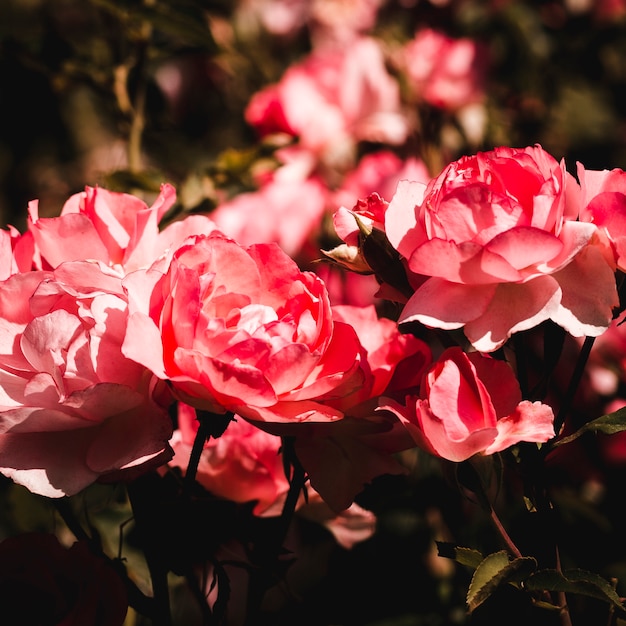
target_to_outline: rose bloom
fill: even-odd
[[[608,239],[612,251],[615,264],[622,272],[626,272],[626,172],[620,169],[604,170],[598,171],[586,169],[582,164],[577,163],[577,174],[582,190],[580,220],[595,223]]]
[[[520,389],[514,373],[507,363],[476,352],[467,354],[456,346],[446,350],[426,374],[418,398],[408,397],[404,407],[390,405],[418,445],[434,455],[455,462],[461,462],[476,454],[493,454],[521,442],[546,442],[554,436],[553,424],[554,414],[550,406],[537,402],[522,401]]]
[[[55,272],[32,271],[15,275],[0,283],[0,472],[37,494],[53,497],[75,494],[97,480],[128,478],[166,461],[171,454],[168,443],[173,428],[167,409],[171,397],[164,384],[142,366],[124,357],[120,351],[126,328],[127,305],[119,277],[113,272],[106,274],[94,262],[63,263]]]
[[[397,63],[404,72],[417,100],[423,100],[436,107],[452,111],[460,109],[468,105],[484,100],[484,86],[487,68],[486,50],[476,42],[467,38],[455,39],[433,29],[426,28],[417,32],[414,38],[404,46]]]
[[[94,261],[113,269],[121,275],[139,268],[150,266],[173,246],[192,234],[207,233],[216,227],[207,216],[194,215],[173,223],[160,230],[159,225],[176,200],[175,188],[165,183],[154,203],[149,207],[139,198],[130,194],[115,192],[96,187],[86,187],[84,191],[73,195],[66,201],[59,216],[44,218],[38,217],[38,201],[31,201],[28,208],[28,233],[35,239],[37,267],[41,269],[52,269],[66,261]]]
[[[238,503],[254,503],[253,513],[259,517],[280,516],[289,488],[281,452],[282,438],[263,431],[247,421],[235,417],[220,437],[212,438],[205,442],[200,458],[196,476],[197,482],[214,495]],[[346,510],[338,514],[332,511],[315,490],[309,487],[306,496],[301,495],[296,508],[299,514],[326,527],[343,547],[348,548],[372,536],[375,526],[375,516],[354,503]],[[178,428],[174,433],[171,442],[175,454],[169,464],[174,467],[179,467],[185,474],[198,426],[195,409],[183,403],[178,404]]]
[[[333,420],[342,417],[341,412],[324,404],[322,400],[348,393],[362,382],[362,374],[359,368],[359,343],[354,331],[349,325],[333,321],[328,295],[322,281],[312,272],[301,272],[294,261],[275,244],[256,244],[246,248],[219,233],[190,239],[174,252],[166,272],[150,269],[131,273],[122,281],[129,295],[129,322],[123,349],[125,355],[149,368],[160,378],[169,380],[179,398],[197,408],[218,412],[232,411],[248,419],[268,422],[289,423],[311,420]]]
[[[369,37],[360,37],[346,48],[315,50],[300,63],[289,67],[279,82],[263,89],[252,96],[245,113],[246,121],[257,130],[261,137],[275,133],[283,133],[297,138],[300,146],[311,153],[328,167],[346,170],[354,162],[356,145],[360,140],[398,145],[405,141],[409,128],[405,116],[401,109],[399,85],[386,69],[384,56],[379,43]]]
[[[78,541],[66,549],[53,534],[31,532],[6,538],[0,544],[0,599],[5,616],[13,615],[11,623],[29,625],[83,626],[90,624],[101,626],[123,626],[128,608],[128,600],[123,582],[110,564],[102,558],[92,554],[86,542]]]
[[[428,326],[449,330],[463,328],[466,336],[478,351],[487,352],[497,350],[514,333],[534,327],[549,318],[575,337],[600,335],[610,324],[613,308],[618,305],[614,272],[595,225],[577,220],[580,190],[574,178],[566,172],[564,162],[559,163],[539,146],[520,149],[502,147],[454,161],[426,185],[403,180],[385,212],[385,231],[390,242],[406,260],[411,273],[428,277],[407,302],[399,320],[400,324],[416,321]]]

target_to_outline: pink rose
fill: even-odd
[[[416,99],[423,100],[436,107],[454,111],[484,99],[484,88],[487,66],[486,50],[469,38],[455,39],[433,29],[424,29],[419,31],[411,41],[404,46],[398,63],[407,75],[409,85],[414,92]]]
[[[192,238],[174,252],[166,273],[152,269],[130,273],[123,281],[129,295],[129,322],[123,348],[124,354],[149,368],[159,377],[170,381],[180,399],[194,406],[217,412],[231,411],[251,420],[286,423],[339,419],[343,414],[323,403],[325,399],[340,397],[360,384],[362,376],[359,366],[359,342],[353,329],[348,325],[333,321],[328,295],[322,281],[314,273],[300,271],[295,262],[275,244],[258,244],[245,248],[220,233]]]
[[[351,325],[356,331],[363,349],[362,366],[368,370],[364,384],[352,393],[338,400],[338,404],[347,412],[362,403],[382,395],[389,396],[419,385],[423,374],[432,361],[431,349],[424,341],[412,335],[400,333],[397,324],[389,318],[379,317],[373,304],[365,307],[337,305],[333,307],[334,318]]]
[[[302,62],[289,68],[278,83],[265,88],[252,97],[246,111],[246,119],[262,136],[272,133],[284,133],[297,137],[300,146],[315,154],[316,158],[334,167],[353,162],[356,143],[360,141],[382,142],[398,146],[404,141],[408,132],[408,124],[401,109],[399,85],[387,71],[381,47],[373,38],[360,37],[347,48],[315,50]]]
[[[417,321],[429,326],[450,330],[463,328],[467,338],[479,351],[490,352],[502,346],[513,333],[532,328],[549,318],[575,336],[598,336],[607,329],[618,301],[613,270],[606,258],[594,224],[577,221],[580,189],[565,167],[538,146],[519,149],[501,147],[454,161],[427,184],[402,181],[385,214],[385,229],[388,239],[406,261],[411,272],[428,277],[409,299],[399,319],[400,323]]]
[[[78,541],[66,549],[53,534],[31,532],[6,538],[0,544],[0,599],[4,616],[14,615],[11,623],[36,625],[79,626],[94,624],[101,626],[123,626],[128,608],[128,600],[123,582],[108,561],[91,553],[86,542]]]
[[[460,348],[453,347],[446,350],[426,374],[419,398],[407,398],[407,407],[393,409],[418,445],[436,456],[456,462],[463,461],[476,454],[493,454],[521,442],[546,442],[554,436],[553,424],[554,416],[550,406],[537,402],[522,401],[520,389],[512,369],[504,362],[476,353],[465,354]]]
[[[152,206],[148,207],[143,200],[129,194],[109,191],[102,188],[86,187],[85,191],[72,195],[64,205],[59,216],[48,218],[38,218],[38,201],[32,201],[29,205],[28,229],[34,238],[41,269],[53,269],[63,262],[89,260],[98,262],[114,269],[122,275],[135,269],[148,266],[191,233],[209,233],[215,226],[207,216],[195,215],[174,223],[160,230],[159,225],[176,200],[176,193],[171,185],[163,184],[159,195]]]
[[[594,223],[608,239],[613,256],[612,260],[621,271],[626,271],[626,172],[620,169],[595,171],[586,169],[582,164],[577,163],[577,172],[582,191],[581,196],[581,208],[580,216],[581,220]]]
[[[37,494],[52,497],[75,494],[96,480],[129,478],[167,460],[171,452],[167,443],[173,429],[167,412],[170,396],[165,386],[146,369],[121,355],[121,347],[126,328],[127,305],[119,277],[113,272],[104,274],[94,262],[63,263],[55,272],[33,271],[15,275],[0,284],[0,472]]]

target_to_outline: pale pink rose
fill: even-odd
[[[454,346],[446,350],[427,373],[418,398],[407,397],[407,406],[393,409],[418,445],[436,456],[455,462],[461,462],[476,454],[494,454],[521,442],[546,442],[554,436],[553,424],[554,414],[550,406],[537,402],[522,401],[519,385],[509,364],[475,352],[468,354]]]
[[[423,100],[436,107],[452,111],[458,110],[468,105],[484,100],[485,95],[484,90],[487,67],[487,59],[485,51],[478,43],[468,38],[455,39],[433,29],[426,28],[417,32],[414,38],[404,46],[399,57],[398,64],[407,76],[407,80],[416,100]]]
[[[616,266],[622,271],[626,271],[626,172],[620,169],[606,170],[588,170],[579,162],[576,169],[582,190],[580,220],[594,223],[608,238]]]
[[[64,205],[59,216],[47,218],[38,217],[38,201],[32,201],[28,208],[28,229],[34,238],[41,269],[54,269],[63,262],[85,260],[96,261],[115,269],[122,275],[135,269],[148,266],[191,233],[209,232],[215,227],[206,216],[189,216],[184,224],[176,222],[160,231],[159,224],[167,212],[175,204],[176,194],[172,185],[163,184],[159,195],[152,206],[148,207],[143,200],[130,194],[115,192],[96,187],[86,187],[85,191],[72,195]]]
[[[219,205],[211,213],[211,218],[222,232],[243,245],[250,245],[254,243],[276,243],[290,256],[297,257],[309,239],[320,229],[322,218],[326,210],[327,189],[319,178],[313,177],[302,180],[285,179],[281,176],[275,176],[256,191],[241,193],[230,200]]]
[[[379,9],[385,0],[314,0],[310,3],[310,17],[309,28],[313,42],[313,46],[336,45],[349,46],[361,34],[371,30],[376,24]]]
[[[313,273],[300,271],[296,263],[275,244],[256,244],[246,248],[219,233],[192,238],[175,251],[166,273],[152,269],[133,272],[122,281],[129,295],[129,322],[123,349],[125,355],[148,367],[160,378],[169,380],[180,399],[194,406],[217,412],[231,411],[252,420],[293,424],[304,421],[333,420],[343,417],[341,412],[324,404],[324,400],[349,393],[363,381],[359,366],[359,343],[353,328],[333,320],[328,295],[322,281]]]
[[[575,337],[600,335],[609,325],[618,302],[613,269],[605,257],[606,253],[594,224],[577,220],[580,188],[565,168],[539,146],[520,149],[504,147],[462,158],[446,167],[440,175],[428,183],[401,182],[385,213],[385,230],[390,242],[406,260],[412,273],[428,277],[407,302],[399,319],[400,323],[416,321],[428,326],[449,330],[463,328],[467,338],[480,352],[491,352],[502,346],[513,333],[529,329],[550,318]]]
[[[171,397],[165,385],[142,366],[124,357],[120,350],[126,329],[127,304],[120,280],[112,271],[106,275],[94,262],[66,262],[54,272],[34,271],[14,275],[0,284],[0,471],[32,492],[49,497],[73,495],[97,480],[129,478],[167,460],[170,454],[168,440],[172,432],[172,422],[166,410]]]
[[[297,137],[301,147],[315,154],[317,159],[333,166],[345,167],[353,162],[355,147],[359,141],[381,142],[393,145],[402,144],[409,130],[407,121],[401,109],[399,85],[386,69],[383,53],[378,42],[371,38],[361,37],[346,48],[315,50],[302,62],[289,68],[278,83],[267,87],[252,96],[245,113],[246,120],[263,136],[272,133],[284,133]]]
[[[238,503],[254,503],[253,514],[261,517],[278,516],[282,513],[289,487],[285,472],[281,438],[263,431],[245,420],[235,416],[219,439],[212,438],[205,442],[197,469],[196,480],[213,495]],[[327,527],[342,547],[349,548],[371,536],[374,532],[376,519],[373,513],[353,504],[339,514],[331,510],[315,490],[307,486],[305,495],[301,494],[296,505],[296,512],[300,515]],[[178,403],[178,427],[171,441],[175,454],[170,462],[170,466],[179,467],[185,474],[198,426],[195,410],[185,403]]]

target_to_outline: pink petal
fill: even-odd
[[[513,333],[529,329],[554,316],[558,308],[561,297],[561,291],[556,280],[549,276],[541,276],[526,283],[518,284],[499,284],[493,297],[482,315],[467,323],[464,330],[466,337],[479,352],[492,352],[502,346]]]
[[[475,319],[480,319],[487,310],[497,288],[495,284],[481,285],[466,285],[454,283],[438,278],[430,278],[414,293],[404,307],[399,319],[399,324],[418,321],[428,326],[449,330],[460,328]]]

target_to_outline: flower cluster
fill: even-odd
[[[337,553],[310,547],[323,545],[368,562],[367,544],[395,523],[397,533],[428,545],[419,558],[443,598],[460,579],[469,587],[456,601],[491,624],[490,606],[513,593],[527,623],[540,614],[571,626],[574,609],[608,605],[610,625],[626,621],[623,573],[615,564],[568,551],[567,514],[609,526],[592,506],[622,508],[605,495],[626,469],[626,361],[624,357],[626,246],[626,171],[588,168],[533,139],[517,147],[489,136],[490,69],[499,48],[473,37],[436,27],[454,14],[475,25],[507,14],[504,1],[478,6],[465,0],[424,1],[433,20],[409,19],[401,37],[391,17],[421,14],[409,0],[240,0],[227,22],[211,15],[211,40],[231,54],[239,37],[268,37],[279,48],[303,37],[306,46],[247,97],[240,116],[257,143],[250,151],[228,150],[204,173],[180,186],[164,173],[150,190],[141,187],[139,133],[150,88],[159,89],[166,105],[185,118],[185,60],[157,61],[149,82],[138,63],[124,87],[124,63],[115,70],[115,96],[133,123],[129,147],[132,194],[112,185],[79,186],[54,215],[38,199],[28,202],[22,227],[0,229],[0,474],[15,507],[28,496],[53,508],[59,533],[21,533],[17,526],[0,546],[5,605],[14,606],[33,594],[32,619],[58,624],[124,626],[129,609],[156,626],[174,626],[172,601],[183,596],[183,623],[244,625],[303,621],[289,612],[297,598],[333,593],[311,582],[332,572],[348,586]],[[547,2],[541,16],[551,28],[574,13],[613,23],[623,14],[623,3]],[[420,503],[420,524],[405,509],[391,521],[392,484],[410,490],[424,477],[436,476],[437,506]],[[478,509],[494,535],[444,519],[448,489],[461,497],[458,510]],[[362,573],[385,603],[389,571]],[[309,623],[357,623],[358,617],[316,614]],[[220,70],[236,75],[242,59],[225,53]],[[145,4],[146,15],[166,15],[158,2]],[[186,204],[200,180],[202,203]],[[150,58],[148,42],[137,58]]]

